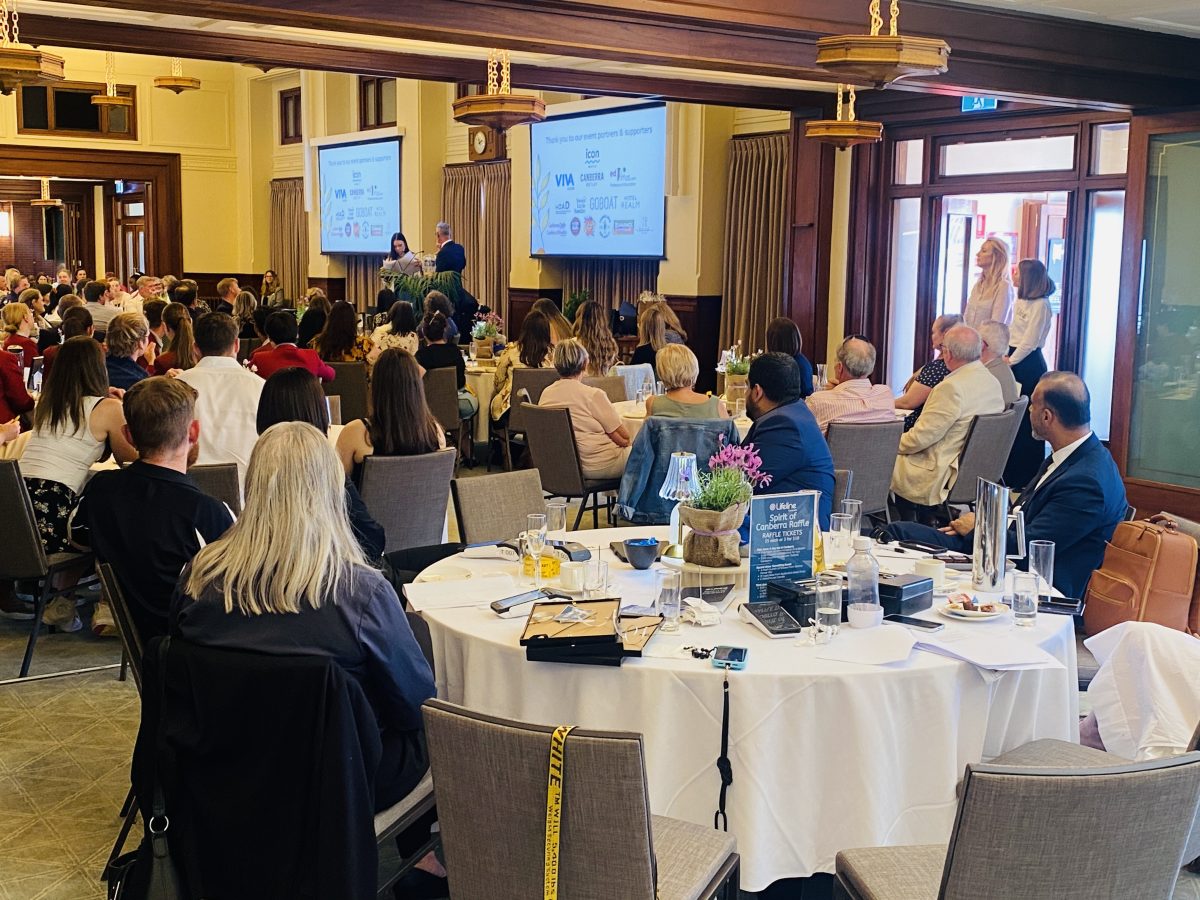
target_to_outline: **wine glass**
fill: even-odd
[[[473,340],[468,342],[468,350],[470,361],[475,364],[477,355],[477,346]]]
[[[527,551],[533,560],[534,578],[535,591],[541,588],[541,557],[545,547],[547,528],[547,518],[545,514],[529,514],[527,518],[526,533],[526,545]]]

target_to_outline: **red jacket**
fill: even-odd
[[[295,367],[306,369],[324,381],[332,381],[336,374],[332,367],[323,362],[316,351],[297,348],[296,344],[284,344],[271,349],[254,353],[249,361],[249,368],[266,380],[277,371],[284,368]]]
[[[22,371],[15,355],[6,351],[0,351],[0,422],[10,422],[17,414],[28,411],[33,408],[35,402],[26,389],[22,375]]]

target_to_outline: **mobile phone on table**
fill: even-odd
[[[900,547],[927,553],[937,556],[943,555],[950,552],[948,548],[919,541],[905,540],[900,540],[898,543]]]
[[[1041,595],[1038,602],[1038,611],[1051,614],[1072,615],[1081,615],[1083,610],[1083,601],[1077,598],[1071,598],[1049,597]]]
[[[909,627],[915,628],[932,633],[944,630],[944,625],[939,623],[908,616],[894,614],[884,617],[883,621],[887,622],[891,622]]]
[[[734,670],[740,670],[745,668],[748,652],[747,648],[727,646],[722,645],[715,648],[711,658],[713,667],[722,668],[727,667]]]
[[[529,603],[557,597],[570,600],[567,596],[558,594],[547,589],[538,589],[494,601],[490,605],[492,611],[503,617],[509,617],[520,613],[519,607]]]

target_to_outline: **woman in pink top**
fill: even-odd
[[[621,477],[630,451],[631,440],[621,421],[620,416],[603,390],[586,385],[582,381],[589,362],[588,352],[577,338],[571,338],[554,345],[553,364],[561,378],[544,389],[539,402],[540,406],[564,407],[569,408],[582,470],[585,477],[596,479]]]

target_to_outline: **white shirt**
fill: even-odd
[[[1048,300],[1044,298],[1036,299],[1018,299],[1014,302],[1012,322],[1010,330],[1010,342],[1014,350],[1010,357],[1012,366],[1018,364],[1032,352],[1043,347],[1050,331],[1054,315]]]
[[[256,419],[260,397],[265,383],[263,379],[244,368],[233,357],[203,357],[194,368],[185,371],[177,377],[198,391],[194,414],[201,427],[198,464],[236,463],[243,482],[251,453],[257,440]]]

